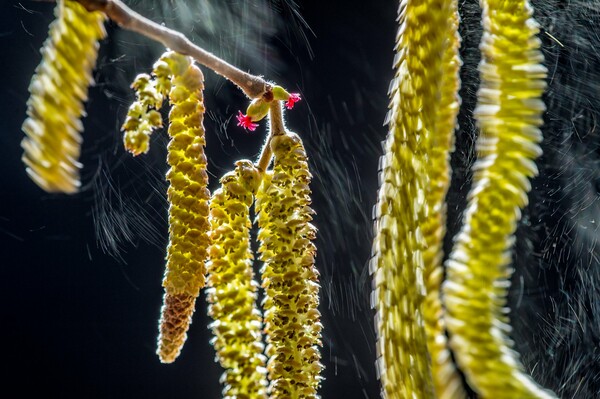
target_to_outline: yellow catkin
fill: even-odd
[[[466,397],[462,378],[456,368],[448,346],[441,299],[441,285],[444,275],[442,263],[444,255],[443,250],[443,242],[446,231],[446,195],[451,180],[450,154],[454,147],[456,120],[460,105],[459,91],[460,85],[459,71],[462,64],[459,54],[460,38],[458,33],[459,19],[457,0],[452,0],[448,12],[449,22],[442,62],[442,75],[439,105],[435,112],[437,116],[435,127],[430,136],[430,145],[428,150],[429,164],[427,170],[429,180],[425,198],[427,217],[421,225],[426,244],[423,254],[424,270],[424,281],[426,289],[426,295],[423,305],[423,313],[428,349],[431,360],[431,367],[436,399],[457,399]]]
[[[55,9],[56,18],[50,25],[48,38],[41,49],[42,61],[36,70],[29,87],[30,97],[27,103],[27,118],[22,127],[27,137],[22,142],[24,153],[22,159],[26,166],[27,173],[36,184],[47,192],[76,193],[81,186],[79,172],[82,166],[79,162],[82,140],[83,125],[81,119],[85,115],[84,104],[88,97],[88,88],[93,82],[92,72],[96,64],[99,42],[106,34],[104,26],[105,14],[98,12],[89,12],[77,2],[68,0],[59,0]]]
[[[162,119],[161,115],[158,111],[161,107],[164,99],[163,94],[157,89],[155,79],[147,74],[139,74],[135,79],[132,86],[136,93],[136,101],[129,107],[125,122],[122,127],[124,134],[123,140],[125,149],[135,156],[148,152],[149,148],[149,139],[154,130],[162,126]]]
[[[171,169],[167,172],[169,209],[169,243],[167,249],[167,261],[164,281],[165,295],[161,312],[159,341],[157,352],[162,362],[167,363],[173,362],[179,354],[184,343],[194,309],[195,300],[205,283],[207,249],[209,242],[208,204],[210,196],[208,188],[207,162],[204,152],[205,141],[203,123],[204,108],[202,92],[203,86],[203,77],[199,68],[194,65],[191,58],[170,51],[161,59],[170,66],[171,73],[169,99],[172,106],[169,115],[169,133],[171,140],[168,145],[168,163]]]
[[[256,305],[258,285],[254,279],[253,266],[253,255],[250,245],[250,231],[252,224],[250,217],[250,208],[254,201],[254,195],[260,182],[260,173],[249,160],[236,161],[236,170],[221,177],[221,188],[215,191],[211,197],[209,221],[211,225],[207,285],[208,312],[214,321],[210,326],[215,336],[212,342],[216,351],[218,361],[225,370],[221,380],[224,386],[223,399],[265,399],[267,386],[266,371],[266,359],[263,354],[264,346],[262,342],[262,316]]]
[[[168,96],[172,87],[171,77],[175,74],[181,75],[189,61],[174,52],[167,51],[154,65],[152,75],[142,73],[137,76],[131,86],[135,91],[136,99],[129,108],[125,121],[122,126],[124,133],[123,141],[125,149],[135,156],[148,152],[151,134],[157,129],[161,127],[163,122],[160,112],[164,99]]]
[[[430,341],[443,337],[443,325],[435,323],[431,314],[440,318],[439,289],[440,267],[433,262],[439,262],[442,218],[440,204],[447,185],[447,153],[450,148],[449,138],[453,131],[453,123],[440,117],[440,101],[446,101],[447,106],[456,107],[456,71],[447,62],[458,62],[452,53],[457,43],[454,8],[450,0],[401,0],[399,10],[399,26],[394,64],[396,73],[390,87],[389,133],[385,145],[385,152],[380,161],[380,185],[375,212],[375,235],[371,265],[374,290],[372,296],[373,305],[376,309],[377,351],[377,368],[382,387],[382,397],[390,399],[403,398],[433,398],[435,391],[424,316],[429,316]],[[458,390],[455,371],[449,365],[448,353],[443,342],[432,346],[436,360],[436,373],[445,372],[451,380],[452,390]],[[438,123],[443,131],[435,139],[439,141],[441,158],[431,165],[428,152]],[[445,91],[450,91],[450,97],[442,97],[442,72],[453,74],[444,80]],[[429,243],[432,249],[426,266],[424,255]],[[438,224],[427,231],[422,230],[428,221]],[[430,190],[433,178],[439,179],[437,188]]]
[[[310,207],[310,185],[311,175],[308,169],[307,157],[301,140],[297,134],[290,133],[273,137],[271,143],[274,159],[273,172],[266,172],[256,196],[256,207],[259,230],[258,236],[260,257],[264,264],[261,271],[265,298],[263,304],[267,345],[266,352],[268,358],[269,398],[276,399],[318,398],[317,392],[320,384],[322,366],[320,362],[321,331],[320,314],[318,309],[319,295],[318,271],[315,267],[316,248],[312,242],[316,234],[316,229],[311,223],[313,211]]]
[[[478,159],[474,167],[473,187],[469,195],[462,229],[455,239],[455,244],[447,264],[447,280],[444,284],[444,300],[447,310],[447,327],[450,333],[450,343],[459,365],[471,387],[483,398],[551,398],[553,394],[540,388],[524,370],[509,338],[510,328],[506,304],[511,272],[511,251],[514,241],[514,233],[523,208],[528,202],[527,194],[531,188],[529,179],[537,174],[535,159],[542,153],[538,143],[542,140],[540,128],[545,107],[541,97],[545,88],[546,70],[537,36],[539,28],[532,16],[532,9],[526,0],[484,0],[482,4],[483,14],[482,61],[480,65],[481,86],[478,93],[478,104],[474,113],[480,129],[480,136],[477,143]]]

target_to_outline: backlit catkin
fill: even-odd
[[[190,62],[185,57],[174,52],[166,51],[153,66],[152,76],[144,73],[138,75],[131,86],[135,91],[136,99],[129,108],[125,121],[122,126],[124,133],[123,140],[125,149],[135,156],[148,152],[151,134],[157,129],[161,127],[163,122],[160,112],[164,99],[168,96],[172,87],[171,79],[174,74],[182,75]]]
[[[469,195],[462,229],[455,239],[455,244],[447,264],[447,279],[444,285],[444,300],[447,310],[447,327],[450,333],[450,343],[459,365],[471,387],[483,398],[554,398],[551,392],[542,390],[524,370],[509,338],[510,328],[506,304],[511,272],[511,250],[521,209],[527,205],[531,178],[538,173],[535,160],[542,153],[538,143],[542,140],[540,128],[545,107],[541,97],[545,88],[546,69],[537,34],[540,29],[532,17],[533,12],[527,0],[483,0],[482,4],[484,29],[481,46],[482,60],[480,67],[481,84],[478,94],[478,104],[474,113],[480,129],[480,136],[477,143],[478,159],[474,167],[473,187]]]
[[[273,172],[266,172],[256,196],[256,207],[259,230],[258,236],[260,257],[264,264],[261,271],[265,298],[263,304],[267,345],[266,353],[268,357],[269,397],[273,399],[283,399],[316,398],[321,379],[320,374],[322,367],[320,361],[321,331],[320,314],[318,309],[319,295],[318,271],[315,267],[316,248],[312,242],[316,234],[316,229],[311,223],[313,211],[310,207],[310,185],[311,175],[308,169],[307,158],[301,139],[295,134],[275,135],[271,140],[271,146],[274,156]]]
[[[222,398],[229,399],[247,398],[252,399],[263,399],[267,397],[266,359],[263,354],[264,346],[262,342],[262,316],[256,305],[258,284],[254,281],[253,264],[253,255],[250,245],[250,231],[252,224],[250,217],[250,208],[254,201],[254,194],[260,182],[260,173],[249,160],[237,161],[235,171],[228,173],[221,178],[221,187],[213,193],[210,203],[210,213],[209,220],[211,225],[207,285],[208,313],[215,320],[210,326],[215,336],[212,342],[216,351],[218,361],[225,370],[221,380],[224,386]]]
[[[48,192],[76,193],[81,185],[79,171],[82,166],[79,162],[82,140],[83,125],[81,118],[85,116],[84,103],[88,97],[88,88],[93,82],[92,72],[96,64],[99,42],[106,34],[104,26],[105,14],[98,12],[88,12],[79,2],[67,0],[59,0],[55,9],[56,18],[50,25],[48,38],[41,49],[42,60],[36,70],[29,87],[30,97],[27,103],[27,118],[21,127],[27,136],[22,142],[24,153],[22,159],[27,166],[26,172],[37,185]]]
[[[135,156],[148,152],[150,135],[158,128],[162,126],[162,117],[159,111],[162,105],[164,98],[163,94],[156,88],[156,80],[151,76],[147,74],[139,74],[135,79],[132,86],[136,94],[136,101],[129,107],[126,119],[122,127],[124,134],[123,140],[125,149]]]
[[[460,106],[460,99],[458,95],[460,84],[459,72],[462,62],[459,55],[460,39],[458,32],[459,18],[457,0],[451,0],[448,12],[449,25],[447,29],[445,48],[442,57],[442,78],[440,88],[440,97],[436,114],[435,128],[429,136],[428,165],[426,169],[429,181],[426,191],[427,218],[423,221],[422,228],[426,244],[423,254],[426,295],[423,305],[423,314],[436,399],[457,399],[466,397],[462,379],[457,370],[451,355],[446,334],[441,297],[441,285],[444,275],[442,262],[444,257],[443,242],[446,231],[446,195],[451,180],[450,155],[454,148],[454,134],[457,123],[457,116]]]
[[[390,399],[411,398],[433,398],[436,390],[433,377],[427,336],[433,352],[436,367],[448,376],[449,392],[459,392],[460,388],[443,341],[433,342],[443,337],[443,325],[435,323],[440,318],[439,285],[437,279],[441,278],[440,259],[442,212],[441,206],[447,183],[447,154],[450,148],[453,129],[452,121],[443,121],[440,116],[442,73],[451,73],[444,82],[446,90],[455,91],[456,66],[444,66],[443,62],[456,62],[453,48],[447,52],[446,48],[456,46],[456,30],[454,10],[449,0],[401,0],[399,11],[399,26],[394,64],[396,73],[390,87],[390,110],[388,114],[389,131],[380,165],[380,186],[374,214],[376,219],[371,268],[374,290],[371,301],[376,309],[377,351],[377,367],[382,386],[382,397]],[[440,160],[430,164],[429,151],[435,134],[440,146]],[[456,113],[455,95],[453,91],[444,101]],[[437,224],[424,231],[428,220]],[[438,123],[443,131],[438,133],[436,129]],[[424,253],[431,244],[431,253]],[[439,185],[433,191],[430,184]],[[434,174],[430,168],[438,168]]]
[[[199,68],[194,65],[191,58],[170,51],[160,59],[170,67],[171,72],[169,98],[172,107],[169,114],[169,126],[168,130],[171,140],[168,145],[168,163],[171,168],[167,171],[169,210],[169,243],[167,249],[167,261],[164,281],[165,295],[161,312],[159,341],[157,352],[162,362],[167,363],[173,362],[179,354],[184,343],[199,292],[205,283],[207,249],[209,242],[208,204],[210,196],[208,188],[207,162],[204,152],[205,141],[203,123],[204,106],[202,93],[203,85],[203,76]]]

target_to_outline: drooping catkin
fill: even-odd
[[[462,378],[456,368],[450,352],[443,315],[444,311],[441,299],[441,286],[444,275],[442,262],[444,257],[443,242],[446,231],[446,195],[451,181],[450,154],[454,147],[454,134],[457,123],[457,116],[460,106],[459,90],[460,86],[459,70],[462,63],[459,53],[460,39],[458,32],[459,21],[458,0],[449,1],[448,17],[449,21],[442,58],[442,77],[440,85],[440,97],[436,113],[435,127],[430,134],[429,141],[427,173],[429,182],[426,188],[425,200],[427,217],[421,225],[426,244],[423,254],[424,270],[424,280],[426,295],[423,304],[423,315],[436,399],[457,399],[466,397]]]
[[[461,231],[456,237],[454,247],[447,262],[447,279],[443,286],[447,325],[450,335],[450,343],[459,365],[471,386],[481,398],[551,398],[553,394],[540,388],[524,370],[509,338],[510,328],[506,304],[511,272],[511,251],[514,241],[514,233],[523,208],[529,203],[527,194],[531,188],[529,179],[538,173],[535,160],[542,153],[538,143],[542,140],[540,128],[545,107],[541,97],[545,88],[546,70],[538,36],[539,28],[532,16],[533,12],[527,0],[484,0],[482,4],[483,14],[482,60],[480,67],[481,85],[478,94],[478,104],[474,113],[480,129],[480,136],[477,143],[478,159],[474,167],[475,172]]]
[[[442,221],[440,204],[447,185],[446,165],[453,125],[451,121],[443,121],[439,115],[442,96],[442,74],[453,69],[444,63],[455,57],[445,49],[457,45],[450,38],[457,33],[453,24],[454,11],[450,0],[401,0],[399,10],[399,26],[394,64],[396,73],[390,87],[389,133],[385,145],[385,152],[380,161],[380,186],[375,210],[375,235],[371,265],[374,291],[371,298],[377,311],[376,317],[378,369],[383,398],[431,398],[440,387],[434,386],[429,348],[434,351],[437,373],[446,373],[452,385],[450,391],[458,390],[455,371],[449,362],[447,350],[437,342],[428,348],[428,343],[443,337],[443,325],[437,324],[433,317],[440,318],[439,293],[440,255]],[[439,140],[442,160],[430,165],[429,152],[433,140]],[[444,84],[453,91],[457,74],[452,75]],[[448,106],[456,107],[456,98],[444,98]],[[434,222],[438,225],[424,231],[427,222]],[[426,258],[427,245],[431,245],[432,253]],[[438,123],[443,131],[436,131]],[[434,191],[430,184],[438,185]],[[435,174],[430,168],[437,168]]]
[[[271,146],[274,156],[273,170],[264,174],[263,181],[256,195],[256,207],[259,230],[258,234],[260,259],[264,262],[261,272],[265,297],[263,305],[267,346],[269,386],[269,398],[280,399],[316,398],[321,379],[320,374],[322,367],[320,362],[321,330],[319,303],[319,274],[315,266],[316,248],[312,242],[316,234],[316,228],[311,224],[312,214],[309,183],[311,179],[306,154],[300,137],[295,134],[275,135],[271,140]]]
[[[252,224],[250,217],[250,208],[254,201],[254,195],[260,182],[260,173],[249,160],[236,161],[236,169],[220,178],[221,187],[212,194],[210,205],[211,244],[209,248],[209,261],[207,265],[207,297],[209,305],[208,312],[214,321],[210,326],[215,336],[212,342],[216,351],[217,360],[225,370],[221,379],[223,386],[223,399],[263,399],[267,397],[266,359],[263,354],[264,346],[262,342],[262,316],[256,305],[258,285],[254,279],[253,265],[253,254],[250,247],[250,231]]]
[[[139,74],[135,79],[132,86],[136,94],[136,101],[129,107],[126,119],[122,127],[124,134],[123,140],[125,149],[135,156],[148,152],[149,148],[149,139],[154,130],[162,126],[162,117],[159,111],[162,105],[164,99],[163,94],[156,88],[156,80],[151,76],[147,74]]]
[[[202,93],[203,85],[203,76],[199,68],[194,65],[191,58],[169,51],[160,60],[170,67],[169,99],[172,107],[169,114],[169,126],[168,130],[171,140],[168,145],[168,163],[171,168],[167,171],[169,210],[169,243],[167,249],[167,262],[163,285],[165,289],[164,303],[161,312],[159,341],[157,352],[162,362],[167,363],[173,362],[179,354],[185,341],[198,294],[205,283],[207,249],[209,242],[208,204],[210,196],[208,188],[207,162],[204,152],[205,141],[203,123],[204,106]]]
[[[36,70],[29,87],[30,97],[27,103],[27,118],[24,122],[22,128],[26,135],[21,144],[24,150],[22,160],[27,165],[26,172],[37,185],[48,192],[76,193],[81,185],[79,171],[82,166],[79,161],[81,151],[83,124],[81,119],[85,114],[84,104],[88,97],[88,88],[93,82],[92,72],[96,64],[99,42],[106,34],[104,26],[105,14],[98,12],[88,12],[79,2],[67,0],[58,0],[55,10],[56,19],[49,26],[49,35],[41,49],[42,60]]]
[[[159,111],[165,98],[169,96],[172,86],[171,79],[173,75],[183,73],[188,61],[176,53],[167,50],[154,65],[151,76],[144,73],[137,75],[131,86],[135,91],[136,99],[129,108],[125,121],[121,127],[124,132],[123,141],[125,149],[135,156],[148,152],[151,134],[163,124],[162,117]]]

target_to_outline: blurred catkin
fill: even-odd
[[[30,97],[27,103],[27,118],[21,127],[27,136],[22,142],[24,153],[22,159],[27,166],[26,170],[31,179],[40,187],[48,192],[76,193],[81,185],[79,171],[82,165],[78,162],[81,150],[83,125],[81,118],[85,116],[84,103],[88,97],[88,88],[93,82],[92,72],[96,64],[99,42],[106,34],[104,26],[105,16],[99,12],[89,12],[81,5],[75,1],[59,0],[55,8],[56,19],[49,26],[49,35],[41,49],[42,60],[36,70],[29,87]]]
[[[154,70],[160,92],[168,89],[168,95],[171,105],[168,130],[171,140],[168,145],[168,163],[171,168],[167,171],[169,211],[169,243],[167,249],[167,262],[163,285],[165,289],[164,303],[161,312],[159,341],[157,352],[162,362],[167,363],[173,362],[179,354],[184,343],[199,292],[205,283],[207,249],[209,242],[208,204],[210,196],[208,188],[207,162],[204,152],[205,141],[203,123],[204,106],[202,93],[203,85],[203,76],[199,68],[194,65],[191,58],[169,51],[159,60]]]
[[[426,244],[423,255],[426,295],[423,305],[423,313],[428,349],[431,360],[431,367],[436,399],[457,399],[466,397],[461,376],[458,373],[450,352],[443,315],[444,311],[441,299],[441,284],[444,277],[443,262],[443,242],[446,231],[446,216],[447,212],[446,195],[451,181],[450,154],[454,149],[455,131],[460,103],[459,91],[460,87],[459,71],[462,64],[459,53],[460,46],[458,0],[448,1],[447,17],[449,21],[442,56],[442,73],[439,102],[435,112],[436,118],[434,128],[429,136],[428,163],[427,171],[429,182],[426,187],[425,202],[427,216],[422,225],[423,234]]]
[[[444,300],[447,310],[446,319],[452,348],[459,366],[473,389],[481,398],[554,398],[552,393],[541,389],[524,370],[509,338],[510,330],[507,303],[507,292],[510,282],[511,249],[515,240],[514,235],[521,211],[527,204],[531,184],[529,180],[538,173],[535,161],[541,154],[539,143],[542,139],[540,128],[545,105],[541,98],[545,88],[546,70],[538,36],[539,28],[532,16],[533,12],[527,0],[484,0],[482,4],[483,14],[482,61],[480,65],[481,86],[478,92],[478,104],[474,113],[480,129],[480,136],[477,143],[478,159],[473,168],[475,172],[461,231],[455,239],[454,247],[447,262],[447,280],[444,284]]]
[[[223,399],[263,399],[267,397],[266,359],[263,354],[264,346],[262,342],[262,316],[257,307],[257,284],[254,278],[253,267],[253,255],[250,245],[250,231],[252,224],[250,217],[250,208],[254,201],[254,195],[260,182],[260,173],[249,160],[236,161],[236,169],[220,178],[221,187],[213,193],[210,203],[210,239],[207,285],[208,312],[214,321],[210,326],[215,336],[212,342],[216,351],[218,361],[225,370],[221,379],[224,386]]]
[[[316,248],[312,242],[316,234],[316,228],[310,223],[312,218],[310,181],[311,175],[308,169],[307,156],[299,136],[291,133],[273,136],[270,143],[274,158],[273,171],[264,173],[263,182],[256,195],[256,207],[259,230],[258,236],[260,257],[264,264],[261,271],[265,298],[263,304],[267,345],[266,353],[268,357],[269,397],[273,399],[284,399],[316,398],[321,379],[320,374],[322,367],[320,360],[321,332],[322,326],[320,322],[318,272],[315,266]]]
[[[439,295],[439,282],[442,272],[440,267],[444,217],[443,203],[449,179],[448,154],[452,145],[453,121],[458,107],[457,48],[458,44],[456,7],[450,0],[431,0],[425,1],[401,0],[399,10],[399,26],[394,64],[396,73],[390,87],[390,109],[387,119],[389,131],[385,146],[385,152],[380,161],[380,185],[375,212],[375,235],[371,265],[374,286],[373,305],[376,309],[378,371],[382,386],[382,396],[389,399],[404,398],[432,398],[436,392],[442,397],[461,397],[460,385],[444,342],[444,326],[438,321],[442,317]],[[431,161],[429,151],[435,142],[438,160]],[[442,101],[449,109],[443,115],[440,105]],[[447,378],[447,387],[440,386],[440,378]],[[436,361],[433,370],[429,350]]]

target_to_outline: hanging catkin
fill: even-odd
[[[218,361],[225,370],[221,379],[224,399],[265,399],[267,386],[266,371],[266,359],[263,354],[264,346],[262,342],[262,316],[256,305],[258,285],[254,279],[253,266],[253,255],[250,245],[250,231],[252,224],[250,217],[250,208],[254,201],[254,195],[260,182],[260,173],[249,160],[236,161],[236,169],[223,176],[220,181],[221,187],[213,193],[210,203],[210,214],[209,219],[211,225],[207,285],[208,312],[214,321],[210,326],[215,336],[212,342],[216,351]]]
[[[99,42],[106,34],[104,26],[105,14],[98,12],[89,12],[77,1],[59,0],[55,9],[56,18],[50,25],[48,38],[41,49],[42,60],[36,70],[29,87],[30,97],[27,103],[27,118],[21,127],[27,136],[22,142],[24,153],[22,159],[26,166],[27,173],[36,184],[47,192],[76,193],[81,185],[79,171],[82,165],[78,162],[81,150],[83,125],[81,118],[85,116],[84,103],[88,97],[88,88],[93,82],[92,71],[96,64]]]
[[[322,326],[320,322],[318,272],[315,266],[316,249],[313,243],[316,233],[315,227],[311,224],[312,214],[309,183],[311,179],[305,151],[299,135],[290,133],[275,136],[270,140],[274,158],[273,172],[266,172],[256,196],[256,207],[258,223],[260,230],[258,234],[260,258],[264,263],[261,271],[265,298],[263,304],[267,344],[266,353],[268,357],[269,397],[273,399],[284,399],[316,398],[321,379],[320,374],[322,367],[320,360],[321,332]]]
[[[168,145],[168,163],[171,168],[167,171],[169,210],[169,243],[167,249],[167,263],[163,284],[165,291],[163,306],[161,310],[160,329],[157,352],[162,362],[169,363],[174,361],[179,354],[184,343],[199,292],[205,283],[207,249],[209,242],[208,204],[210,196],[207,186],[208,182],[206,158],[204,152],[205,141],[203,123],[204,106],[202,93],[203,85],[203,76],[199,68],[194,65],[191,58],[170,51],[164,55],[155,67],[159,89],[162,91],[169,87],[168,96],[172,107],[169,114],[169,126],[168,130],[171,140]],[[167,79],[166,70],[170,71],[170,80]]]
[[[388,114],[389,131],[380,165],[380,186],[375,211],[375,235],[371,265],[374,286],[373,305],[377,309],[376,326],[378,335],[377,350],[377,366],[384,398],[433,398],[436,391],[443,392],[446,388],[434,384],[429,349],[434,353],[436,363],[433,371],[448,378],[450,398],[455,393],[460,396],[460,387],[443,342],[435,341],[444,337],[443,325],[436,323],[440,316],[439,286],[441,254],[442,205],[448,179],[447,158],[454,126],[450,115],[445,121],[440,115],[440,101],[445,101],[447,106],[452,107],[450,114],[456,115],[456,64],[456,30],[454,8],[449,0],[431,0],[425,1],[401,0],[399,11],[399,27],[394,65],[396,73],[390,87],[390,110]],[[441,147],[436,163],[430,163],[429,151],[435,139]],[[451,90],[448,96],[442,96],[442,73],[451,73],[444,79],[444,90]]]
[[[157,87],[155,76],[151,76],[147,74],[139,74],[135,79],[131,87],[135,90],[136,95],[136,99],[129,108],[126,119],[122,127],[124,132],[123,141],[125,149],[135,156],[148,152],[149,148],[151,134],[158,128],[162,126],[162,117],[159,111],[162,106],[164,95]]]
[[[429,137],[428,161],[427,170],[429,182],[426,188],[425,200],[427,216],[422,225],[426,246],[423,253],[424,271],[424,280],[426,295],[423,305],[423,312],[428,350],[431,360],[431,367],[436,399],[458,399],[466,397],[462,379],[457,370],[451,355],[446,334],[441,297],[441,285],[444,275],[442,262],[444,257],[443,242],[446,231],[446,195],[451,180],[450,154],[454,149],[455,132],[457,117],[460,106],[460,99],[458,95],[460,84],[459,72],[462,62],[459,55],[460,39],[458,32],[459,18],[457,0],[449,1],[448,17],[449,21],[442,58],[442,73],[439,104],[435,112],[436,116],[435,127]]]
[[[482,61],[480,65],[481,85],[478,94],[478,104],[474,113],[480,129],[480,136],[477,143],[478,159],[474,167],[473,187],[469,195],[462,229],[455,239],[455,244],[447,264],[448,279],[444,284],[444,300],[447,310],[446,318],[452,347],[458,364],[470,385],[481,398],[553,398],[552,392],[542,390],[524,370],[509,338],[510,328],[506,304],[511,272],[510,265],[515,230],[523,208],[529,203],[527,194],[531,188],[529,179],[538,173],[535,161],[541,154],[539,143],[542,139],[540,128],[545,107],[541,97],[545,88],[546,71],[537,35],[539,28],[532,16],[533,12],[527,0],[484,0],[482,4],[483,14]]]

